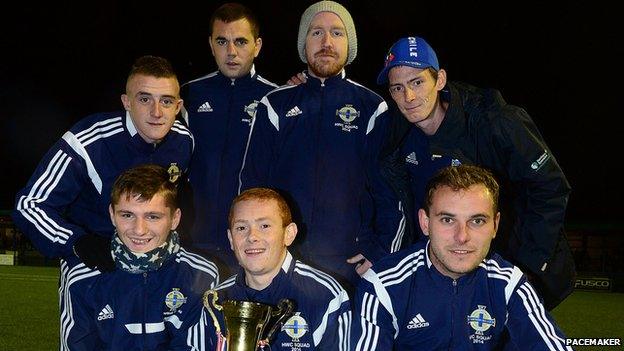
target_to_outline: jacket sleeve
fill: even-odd
[[[247,189],[260,186],[269,186],[268,182],[270,178],[270,166],[275,158],[276,150],[275,144],[279,130],[279,118],[265,95],[258,106],[250,130],[240,175],[239,180],[239,193]]]
[[[358,240],[361,253],[373,263],[390,253],[400,250],[405,230],[405,217],[402,210],[402,205],[391,189],[382,178],[379,159],[383,140],[387,133],[389,117],[387,113],[387,104],[383,101],[371,119],[375,119],[374,125],[371,129],[370,122],[366,145],[367,149],[366,156],[367,193],[363,194],[361,208],[363,223]]]
[[[12,214],[13,219],[18,227],[31,241],[36,248],[44,255],[48,257],[66,257],[73,255],[72,251],[73,245],[77,238],[85,234],[85,230],[79,226],[68,221],[64,215],[67,208],[77,197],[88,181],[87,168],[84,161],[69,145],[65,139],[61,139],[50,149],[41,161],[25,187],[17,193],[15,209]],[[72,134],[68,132],[64,137]]]
[[[508,317],[506,325],[512,342],[518,349],[527,350],[572,350],[565,342],[566,337],[556,324],[551,316],[545,309],[540,299],[531,284],[523,277],[517,285],[508,302]]]
[[[341,290],[339,294],[334,297],[327,305],[327,309],[323,318],[327,322],[325,326],[321,325],[317,329],[325,328],[320,341],[315,347],[316,350],[339,351],[349,351],[349,334],[351,323],[352,313],[349,298],[345,290]],[[316,339],[317,332],[316,329],[314,334]]]
[[[494,127],[494,149],[499,153],[503,167],[519,196],[514,200],[517,222],[513,231],[519,242],[519,246],[514,254],[515,258],[532,272],[538,274],[545,271],[554,253],[563,228],[565,213],[570,191],[570,186],[554,156],[544,141],[538,129],[525,111],[513,106],[506,106],[502,112],[503,117],[497,119],[498,123]]]
[[[369,269],[364,275],[360,282],[355,295],[354,320],[352,324],[351,339],[351,350],[358,351],[393,350],[393,346],[395,331],[392,315],[381,301],[371,281],[378,280],[376,273]],[[380,287],[384,292],[385,288]],[[391,301],[385,301],[387,304]]]

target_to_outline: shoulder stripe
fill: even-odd
[[[117,126],[121,126],[122,118],[123,117],[119,116],[97,122],[85,129],[79,132],[75,133],[76,137],[82,141],[85,139],[87,139],[94,134],[96,134],[100,131],[106,131]]]
[[[524,282],[517,291],[522,300],[524,306],[531,322],[543,340],[550,350],[573,350],[569,347],[565,346],[565,340],[556,333],[555,328],[546,315],[543,305],[539,301],[537,294],[528,282]]]
[[[173,131],[178,133],[182,135],[186,135],[190,137],[192,144],[192,150],[194,150],[195,145],[194,138],[193,134],[191,132],[184,124],[177,120],[176,120],[173,125],[171,129]],[[188,118],[187,121],[188,123]]]
[[[267,115],[272,125],[279,131],[279,117],[268,100],[266,95],[261,100],[260,102],[267,107]]]
[[[184,83],[181,87],[182,87],[191,83],[197,82],[203,80],[210,78],[211,78],[217,75],[219,71],[215,71],[206,75]]]
[[[237,276],[236,274],[235,274],[218,285],[215,289],[216,290],[221,290],[229,287],[235,284]]]
[[[378,105],[378,106],[376,110],[370,118],[368,122],[366,134],[368,135],[374,128],[377,117],[388,110],[387,102],[383,101]]]
[[[102,181],[98,173],[93,164],[89,155],[84,147],[74,134],[70,132],[66,132],[62,137],[67,143],[85,162],[86,167],[88,175],[91,181],[100,195],[102,192]]]
[[[508,304],[511,297],[511,296],[516,288],[517,285],[523,275],[522,271],[518,268],[514,266],[514,269],[512,274],[508,281],[508,282],[505,288],[505,300]]]
[[[296,85],[281,85],[283,86],[279,86],[266,94],[265,97],[269,96],[279,91],[295,88],[298,86]]]
[[[124,131],[122,122],[121,121],[121,117],[117,117],[119,118],[110,119],[102,122],[107,122],[106,124],[97,123],[87,130],[88,132],[84,131],[79,134],[81,135],[75,134],[76,137],[80,142],[85,147],[98,139],[107,137]]]
[[[257,80],[258,80],[265,84],[273,87],[276,88],[278,87],[278,85],[266,79],[259,75],[257,75]]]
[[[391,268],[380,272],[378,274],[380,281],[384,286],[388,286],[398,284],[416,272],[419,267],[424,266],[425,258],[424,249],[421,249],[403,258],[398,264]]]
[[[346,80],[351,83],[366,90],[370,92],[380,99],[381,100],[383,100],[383,97],[381,96],[373,90],[353,80],[347,78]]]
[[[336,280],[328,274],[305,264],[297,260],[295,263],[295,272],[302,275],[312,278],[323,285],[335,296],[341,295],[345,291]]]
[[[212,262],[198,255],[190,253],[181,247],[177,254],[176,262],[182,262],[186,263],[193,268],[204,272],[210,275],[215,278],[215,281],[217,281],[219,276],[217,266]]]

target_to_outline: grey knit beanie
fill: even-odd
[[[305,52],[305,45],[307,33],[311,22],[314,16],[320,12],[331,12],[336,14],[342,21],[345,27],[348,41],[348,55],[346,64],[350,64],[355,58],[357,54],[357,37],[353,19],[345,7],[340,4],[333,1],[327,1],[323,0],[313,4],[305,10],[301,17],[298,35],[298,50],[300,58],[304,63],[307,63]]]

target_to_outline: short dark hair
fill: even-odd
[[[165,201],[166,206],[173,211],[178,208],[177,199],[177,189],[175,184],[170,180],[170,176],[167,170],[161,166],[152,164],[146,164],[131,168],[123,172],[116,180],[113,185],[111,193],[111,204],[113,207],[118,203],[123,195],[128,200],[132,198],[137,198],[142,201],[149,201],[157,194],[161,194]]]
[[[284,197],[274,190],[267,188],[253,188],[246,190],[239,195],[233,200],[230,208],[228,221],[231,227],[233,220],[233,213],[235,205],[239,203],[239,202],[252,200],[265,201],[275,200],[278,206],[283,227],[285,227],[291,223],[292,223],[292,213]]]
[[[212,35],[213,25],[216,20],[220,20],[226,23],[233,22],[242,19],[247,19],[251,28],[251,31],[254,39],[258,39],[260,32],[260,27],[257,18],[249,8],[239,3],[225,3],[215,10],[209,21],[210,35]]]
[[[152,76],[158,78],[175,78],[177,81],[177,77],[172,65],[167,59],[158,56],[144,55],[135,60],[128,75],[128,80],[135,75],[139,75]]]
[[[491,194],[493,203],[493,207],[494,213],[498,212],[498,208],[499,186],[493,175],[490,171],[480,167],[471,165],[462,165],[458,166],[449,166],[442,169],[429,180],[425,194],[424,209],[428,215],[432,202],[433,196],[436,190],[445,186],[450,187],[453,191],[466,190],[473,185],[477,185],[481,184],[485,186]]]

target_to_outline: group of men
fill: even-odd
[[[295,302],[295,310],[270,343],[272,349],[366,350],[409,349],[492,349],[504,345],[521,349],[565,349],[563,335],[547,312],[570,293],[574,268],[562,225],[570,186],[534,123],[523,109],[506,104],[498,92],[449,81],[432,48],[422,37],[402,38],[391,47],[377,83],[387,85],[396,106],[389,107],[380,95],[347,78],[345,69],[358,55],[355,25],[346,7],[329,0],[310,5],[301,16],[298,38],[298,54],[307,67],[297,84],[279,87],[258,75],[253,64],[262,46],[257,19],[246,6],[228,2],[217,9],[210,20],[210,46],[219,70],[180,86],[171,66],[164,58],[145,56],[134,62],[122,99],[125,112],[92,115],[77,123],[49,150],[25,188],[16,196],[15,222],[45,256],[61,257],[61,349],[159,349],[192,350],[214,349],[226,343],[200,304],[204,290],[215,288],[222,300],[244,300],[274,305],[284,297]],[[186,216],[191,246],[202,256],[183,249],[176,229]],[[192,197],[176,195],[189,182]]]

